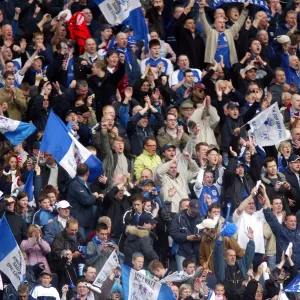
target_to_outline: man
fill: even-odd
[[[9,71],[5,71],[7,72],[4,72],[3,77],[5,81],[5,86],[2,88],[0,88],[0,105],[2,105],[6,103],[8,107],[7,109],[8,117],[14,120],[22,121],[22,115],[25,111],[27,107],[27,105],[26,100],[22,92],[19,88],[14,88],[15,80],[14,73]]]
[[[193,5],[192,1],[190,1],[184,11],[180,16],[175,22],[175,36],[177,41],[180,41],[180,43],[177,43],[177,47],[176,54],[178,55],[183,54],[187,56],[189,60],[191,68],[195,68],[201,70],[204,68],[204,59],[205,45],[200,33],[196,28],[196,25],[194,19],[188,15]]]
[[[101,56],[105,57],[110,46],[111,41],[112,43],[113,31],[111,25],[107,24],[101,24],[100,37],[101,41],[99,46],[100,50],[98,52]]]
[[[238,208],[234,211],[233,216],[233,220],[237,227],[238,228],[237,233],[238,237],[237,241],[241,248],[246,250],[247,245],[249,241],[247,233],[247,228],[252,227],[254,235],[253,239],[255,243],[255,252],[253,260],[253,268],[255,273],[259,265],[263,262],[263,258],[265,254],[264,237],[263,231],[264,229],[264,216],[262,210],[256,211],[255,201],[254,198],[257,192],[257,188],[253,188],[250,195],[242,202],[240,204]]]
[[[93,15],[90,9],[88,8],[86,8],[82,10],[82,12],[84,15],[84,19],[87,25],[91,36],[94,37],[95,37],[95,35],[100,26],[98,22],[93,17]]]
[[[178,121],[184,128],[184,132],[188,134],[190,133],[188,127],[188,123],[189,119],[192,115],[195,110],[194,107],[193,103],[190,102],[192,101],[186,100],[188,101],[184,101],[180,106],[180,109],[181,115],[178,119]]]
[[[186,100],[191,98],[193,94],[194,82],[194,77],[193,73],[191,69],[188,69],[184,71],[184,81],[182,85],[178,88],[176,89],[175,96],[176,105],[179,106]]]
[[[190,69],[193,73],[194,77],[194,83],[196,84],[201,82],[201,76],[202,72],[198,69],[194,69],[190,68],[190,64],[189,59],[186,55],[179,55],[177,58],[177,64],[179,68],[179,69],[173,72],[169,78],[169,86],[173,89],[171,90],[175,91],[183,84],[184,80],[184,72],[188,69]]]
[[[158,32],[161,39],[161,40],[165,40],[165,35],[164,22],[163,15],[164,5],[164,1],[162,0],[152,0],[152,8],[148,9],[146,13],[146,19],[148,19],[148,22],[154,26]]]
[[[207,63],[213,63],[213,59],[218,62],[221,60],[220,55],[223,55],[224,64],[228,69],[233,65],[238,62],[238,60],[234,42],[235,35],[239,32],[243,25],[245,21],[248,14],[247,4],[244,5],[244,8],[238,19],[233,26],[226,30],[224,17],[219,17],[214,20],[214,30],[207,21],[206,16],[204,9],[207,4],[205,0],[200,3],[200,23],[207,38],[207,45],[209,45],[205,50],[205,57],[204,61]]]
[[[196,156],[197,159],[196,160],[200,168],[206,168],[207,164],[207,154],[209,147],[209,145],[205,142],[201,142],[197,144],[196,144],[195,148]]]
[[[285,175],[280,172],[278,172],[276,159],[273,157],[267,157],[264,162],[264,166],[265,172],[261,174],[261,180],[263,184],[264,184],[266,188],[267,194],[270,199],[281,198],[284,210],[288,215],[290,212],[290,208],[294,203],[295,198],[296,200],[296,195],[295,191],[293,187],[291,187],[290,183],[286,181]]]
[[[287,180],[296,193],[295,202],[295,206],[291,208],[292,212],[296,212],[299,211],[300,207],[300,184],[299,180],[300,162],[300,156],[294,153],[293,152],[288,159],[288,167],[284,174]]]
[[[85,164],[78,164],[76,171],[76,176],[68,182],[67,187],[67,198],[71,206],[71,213],[73,217],[77,219],[80,225],[79,230],[85,240],[88,235],[92,232],[94,223],[93,205],[97,205],[97,199],[99,198],[99,194],[96,192],[92,193],[88,185],[87,180],[89,176],[89,167]]]
[[[109,257],[112,252],[116,249],[118,249],[117,245],[111,240],[108,239],[108,229],[107,225],[103,223],[98,223],[96,229],[96,234],[88,244],[87,247],[86,257],[85,257],[87,265],[92,265],[96,267],[96,270],[97,274],[99,273]]]
[[[243,281],[248,279],[247,273],[252,263],[254,255],[255,244],[254,243],[253,230],[249,227],[246,233],[249,240],[244,257],[238,260],[236,254],[235,250],[231,249],[224,251],[224,247],[223,242],[221,237],[215,244],[213,254],[214,268],[215,274],[217,278],[217,282],[224,284],[225,288],[225,295],[227,299],[234,299],[236,298],[235,294],[242,286]]]
[[[224,173],[223,180],[224,196],[226,204],[228,202],[232,203],[232,212],[239,206],[242,201],[250,195],[251,191],[257,182],[260,178],[259,176],[261,168],[261,164],[257,155],[254,151],[253,145],[250,149],[251,161],[249,171],[245,172],[244,164],[240,161],[238,161],[238,157],[236,151],[231,151],[232,158],[230,158],[228,165]]]
[[[285,125],[286,129],[290,130],[292,124],[295,120],[296,117],[297,119],[300,115],[300,95],[298,94],[293,94],[291,98],[291,102],[289,106],[283,109],[281,112],[283,116],[283,121]]]
[[[160,42],[159,40],[154,39],[149,42],[150,57],[145,59],[141,61],[141,71],[143,75],[144,73],[147,65],[150,65],[152,67],[157,67],[159,71],[162,76],[169,76],[171,75],[173,71],[173,67],[172,63],[168,59],[160,57],[160,51],[161,47]]]
[[[56,262],[60,260],[62,251],[69,248],[72,252],[73,261],[75,265],[79,263],[83,263],[84,261],[83,257],[84,253],[79,251],[80,247],[86,245],[83,238],[79,231],[79,222],[75,219],[69,219],[66,224],[66,228],[60,233],[55,237],[51,245],[51,247],[53,258]]]
[[[299,60],[299,58],[295,55],[289,55],[288,52],[288,43],[282,44],[283,50],[281,66],[284,71],[285,71],[286,79],[286,83],[289,84],[293,84],[298,90],[300,81],[299,76],[298,74],[300,65]]]
[[[95,280],[97,276],[96,268],[93,266],[87,266],[85,265],[83,269],[83,275],[85,279],[88,283],[93,283]]]
[[[293,254],[292,259],[295,264],[295,268],[298,269],[300,268],[300,245],[299,241],[300,229],[300,225],[297,221],[296,215],[290,214],[286,214],[282,224],[278,220],[276,216],[273,213],[270,207],[270,203],[266,197],[260,202],[263,206],[263,212],[266,220],[272,229],[273,234],[275,235],[276,241],[276,263],[280,263],[281,259],[282,253],[285,252],[289,245],[289,243],[293,243]]]
[[[55,160],[54,156],[50,153],[49,152],[45,152],[44,154],[45,164],[44,164],[40,166],[41,170],[42,186],[44,186],[51,185],[57,189],[61,197],[63,198],[65,190],[65,186],[68,180],[69,180],[69,176],[65,169],[60,166]]]
[[[138,156],[135,160],[134,163],[134,172],[136,179],[139,179],[141,175],[141,171],[145,168],[149,168],[152,172],[160,163],[161,165],[161,159],[156,153],[157,144],[156,141],[154,137],[149,137],[144,140],[144,141],[143,145],[144,149],[143,153]]]
[[[202,218],[199,213],[200,209],[200,205],[198,200],[191,200],[188,209],[183,211],[179,213],[173,218],[171,226],[169,233],[173,240],[176,245],[177,250],[176,254],[176,258],[177,270],[179,271],[183,270],[182,265],[183,260],[189,257],[195,259],[193,260],[198,261],[199,255],[199,249],[201,238],[199,234],[199,230],[197,229],[196,225],[202,222]]]
[[[177,165],[178,158],[175,156],[169,161],[165,163],[160,165],[156,170],[155,182],[156,186],[161,187],[161,199],[173,201],[172,202],[171,212],[177,213],[179,210],[179,204],[180,200],[184,198],[188,198],[188,183],[199,173],[199,168],[196,162],[192,159],[190,154],[186,152],[182,154],[187,162],[188,166],[188,172],[180,171],[182,172],[178,174]],[[169,190],[174,189],[173,197],[169,197]]]
[[[94,39],[90,38],[85,41],[85,52],[79,57],[80,61],[81,64],[85,66],[89,66],[91,67],[96,60],[100,59],[100,57],[97,52],[97,47],[96,42]],[[85,61],[85,63],[82,62]]]
[[[156,227],[157,221],[153,218],[151,214],[143,213],[139,219],[138,226],[128,226],[126,229],[127,237],[125,241],[124,250],[124,257],[125,255],[124,264],[132,267],[132,257],[133,253],[138,252],[142,253],[144,256],[144,266],[147,268],[150,262],[155,259],[159,259],[156,253],[153,248],[153,241],[157,236],[151,231]]]
[[[0,201],[0,216],[3,217],[4,213],[6,218],[12,232],[19,246],[21,242],[27,238],[27,226],[25,221],[22,216],[18,215],[15,211],[15,200],[12,196]]]
[[[158,131],[157,138],[158,144],[160,148],[167,144],[171,144],[175,147],[176,153],[181,153],[181,152],[185,147],[189,139],[189,137],[184,131],[184,130],[183,126],[178,124],[177,119],[175,115],[169,112],[166,116],[166,126],[162,128]]]
[[[271,104],[273,104],[276,102],[277,102],[279,107],[283,106],[282,101],[282,93],[285,92],[294,92],[297,90],[292,91],[292,87],[288,84],[286,82],[286,78],[284,70],[281,68],[276,68],[274,74],[274,80],[275,78],[273,85],[272,83],[268,89],[268,90],[272,95],[272,100]]]
[[[275,35],[276,37],[282,35],[289,35],[293,34],[295,29],[295,25],[297,25],[297,11],[291,10],[289,10],[286,14],[285,19],[285,23],[281,24],[277,29],[275,33]]]
[[[52,243],[55,237],[56,236],[63,231],[66,227],[67,220],[70,218],[70,209],[71,207],[68,201],[64,200],[62,200],[58,202],[56,206],[56,210],[58,211],[58,215],[46,225],[44,227],[44,232],[43,239],[50,244]]]

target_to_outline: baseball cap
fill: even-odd
[[[155,224],[159,223],[153,218],[152,214],[148,213],[143,213],[139,218],[139,226],[141,226],[146,223],[147,224]]]
[[[247,72],[253,69],[257,70],[258,68],[256,66],[252,65],[247,65],[245,69],[244,68],[244,72]]]
[[[155,187],[155,184],[153,180],[151,179],[146,179],[141,181],[141,186],[143,186],[149,184],[153,184]]]
[[[218,146],[214,145],[209,145],[207,152],[208,154],[210,151],[214,151],[213,150],[218,152],[219,154],[219,150],[220,151]]]
[[[132,31],[134,29],[129,25],[124,25],[123,27],[122,25],[121,32],[126,33],[129,31]]]
[[[184,101],[181,105],[181,107],[180,105],[181,109],[189,109],[194,108],[194,107],[192,103],[188,101]]]
[[[227,106],[228,109],[232,109],[236,107],[239,107],[239,104],[236,102],[230,101]]]
[[[200,201],[196,199],[194,199],[190,201],[189,206],[193,212],[197,213],[200,212]]]
[[[281,44],[288,43],[292,42],[291,41],[289,36],[285,35],[280,35],[276,37],[277,42]]]
[[[77,111],[73,109],[69,110],[66,114],[65,117],[68,117],[69,114],[73,113],[77,114]]]
[[[173,144],[169,143],[165,144],[161,149],[161,152],[163,152],[167,150],[172,147],[172,148],[176,149],[176,148]]]
[[[215,221],[212,219],[206,219],[202,221],[203,222],[195,226],[199,229],[202,230],[202,229],[207,228],[211,229],[215,228],[217,224],[216,221]]]
[[[60,208],[65,208],[72,207],[69,203],[69,202],[65,200],[62,200],[58,202],[56,206],[58,210]]]
[[[45,270],[43,270],[40,274],[40,276],[47,275],[51,276],[52,278],[52,275],[49,271]]]
[[[34,60],[39,59],[45,60],[43,59],[46,59],[42,56],[36,56],[34,59]]]
[[[206,90],[206,88],[204,84],[202,83],[198,83],[194,86],[194,90],[197,89],[201,89]]]
[[[300,156],[294,153],[293,154],[292,153],[288,159],[289,164],[291,162],[297,162],[295,161],[300,160]]]
[[[244,166],[244,162],[240,161],[237,161],[237,166],[236,164],[237,167],[242,165],[243,166]]]

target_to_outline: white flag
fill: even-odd
[[[283,122],[282,118],[277,102],[276,102],[264,111],[260,113],[255,117],[247,123],[250,125],[249,136],[254,136],[257,144],[261,146],[272,146],[283,141],[287,139],[286,132]]]
[[[115,249],[111,254],[107,260],[99,273],[96,278],[93,284],[93,285],[98,287],[101,288],[103,283],[107,278],[107,277],[111,275],[113,268],[115,268],[119,263],[117,253]]]
[[[159,281],[160,283],[175,282],[180,282],[188,280],[190,277],[194,275],[195,274],[189,275],[185,272],[184,271],[180,271],[180,272],[177,271],[167,276]]]

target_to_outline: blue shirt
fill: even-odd
[[[173,67],[171,63],[168,59],[162,58],[154,59],[150,57],[143,60],[142,59],[141,66],[141,70],[143,74],[146,66],[150,64],[150,66],[155,67],[162,63],[163,64],[162,71],[162,75],[165,75],[170,76],[173,71]]]
[[[67,78],[67,87],[69,87],[70,83],[75,79],[74,72],[74,67],[73,65],[74,57],[71,57],[69,60],[67,70],[68,73]]]
[[[224,33],[219,33],[218,39],[218,43],[217,48],[214,59],[218,62],[220,62],[220,55],[222,55],[223,56],[224,64],[227,68],[231,68],[230,56],[229,45],[226,37]]]

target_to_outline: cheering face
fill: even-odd
[[[239,10],[236,8],[232,8],[230,11],[229,17],[231,20],[235,22],[239,17],[240,13],[239,15]]]
[[[259,33],[258,37],[261,44],[266,45],[268,45],[269,39],[267,31],[263,30],[262,29]]]
[[[133,260],[132,261],[133,267],[136,271],[140,271],[143,267],[144,263],[144,257],[137,257]]]
[[[272,209],[274,213],[281,213],[283,209],[282,200],[280,199],[273,199],[272,204]]]
[[[107,60],[107,66],[111,68],[113,68],[117,66],[118,64],[118,59],[119,59],[117,54],[115,53],[114,53],[108,57]]]
[[[281,149],[281,151],[280,151],[283,156],[287,158],[290,156],[291,152],[291,145],[289,144],[284,145]]]
[[[256,69],[252,69],[248,71],[247,71],[245,75],[245,76],[248,80],[252,81],[256,80],[256,71],[257,73]]]
[[[175,149],[174,147],[170,147],[170,148],[166,150],[163,152],[163,156],[164,156],[166,160],[171,160],[175,157],[176,153]]]
[[[249,214],[250,215],[252,215],[256,210],[256,209],[255,205],[254,200],[250,200],[246,208],[245,207],[245,212]]]
[[[6,48],[3,52],[3,57],[4,61],[11,60],[12,60],[13,56],[13,54],[10,48]]]
[[[261,45],[260,41],[256,40],[255,40],[251,43],[250,48],[250,52],[254,55],[260,55],[261,49]]]
[[[210,164],[214,166],[217,165],[219,156],[218,152],[214,150],[212,150],[207,154],[207,158]]]
[[[194,263],[190,263],[190,265],[189,263],[185,269],[184,267],[184,271],[189,275],[193,275],[195,271],[195,265]]]
[[[184,28],[192,32],[193,33],[194,33],[196,28],[195,21],[192,19],[187,19],[184,25]]]
[[[150,52],[150,56],[155,59],[159,58],[160,56],[160,46],[156,45],[158,46],[155,46],[151,47]]]
[[[189,61],[188,57],[184,55],[180,55],[180,57],[178,59],[178,66],[181,70],[185,70],[189,68]]]
[[[299,68],[299,58],[295,55],[293,55],[289,57],[289,63],[290,67],[296,70],[300,69]]]
[[[234,266],[236,262],[236,254],[234,250],[230,249],[228,249],[225,254],[225,259],[226,263],[230,266]]]
[[[223,33],[225,30],[225,21],[223,17],[215,19],[214,26],[215,30],[220,33]]]
[[[205,172],[203,180],[204,185],[209,186],[207,187],[211,187],[213,184],[214,179],[213,174],[214,173],[206,172]]]

